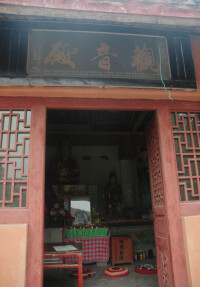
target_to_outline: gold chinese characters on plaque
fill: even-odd
[[[98,78],[102,79],[106,78],[115,79],[135,79],[160,80],[161,72],[163,80],[170,80],[170,69],[167,42],[165,37],[141,36],[142,35],[89,32],[69,31],[31,30],[29,38],[29,46],[27,72],[30,76],[59,77],[84,78]]]

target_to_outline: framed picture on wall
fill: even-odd
[[[75,218],[73,222],[74,225],[81,225],[85,223],[87,223],[91,224],[91,198],[88,196],[78,196],[76,197],[70,197],[70,209],[71,215]]]

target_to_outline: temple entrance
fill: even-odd
[[[26,280],[29,287],[36,282],[37,286],[42,286],[43,256],[43,237],[44,227],[43,223],[44,209],[44,199],[43,188],[45,165],[45,159],[46,109],[53,111],[53,107],[59,109],[68,107],[70,111],[95,111],[97,105],[101,111],[105,111],[105,105],[110,113],[121,111],[132,112],[131,106],[137,105],[134,111],[143,114],[151,108],[151,104],[144,102],[108,100],[90,100],[89,105],[87,100],[63,100],[61,105],[60,101],[52,99],[38,101],[39,106],[30,100],[14,103],[8,100],[2,101],[1,124],[1,179],[2,193],[1,226],[2,230],[6,227],[5,223],[18,229],[18,224],[26,225],[24,230],[28,227],[28,232],[24,232],[22,240],[28,246],[27,269]],[[174,150],[170,113],[167,107],[157,105],[156,112],[152,113],[142,130],[130,131],[136,134],[127,136],[145,138],[144,131],[147,136],[145,140],[145,154],[142,147],[138,154],[139,160],[134,163],[136,167],[145,166],[143,155],[148,153],[148,165],[151,190],[151,197],[154,220],[154,226],[156,253],[158,266],[158,279],[159,285],[166,284],[173,286],[175,281],[180,283],[184,275],[185,277],[183,286],[187,286],[187,273],[181,274],[180,264],[173,264],[183,262],[182,269],[185,263],[180,216],[189,214],[186,208],[190,199],[189,194],[185,204],[180,205],[180,199],[177,190],[177,178],[173,175],[177,172],[174,152],[169,152]],[[76,162],[81,159],[82,163],[78,165],[79,177],[81,166],[88,165],[96,157],[98,161],[108,165],[109,158],[113,153],[117,159],[121,155],[120,161],[128,161],[127,156],[137,157],[137,154],[132,154],[134,144],[128,140],[121,141],[123,149],[121,154],[114,149],[106,148],[104,146],[112,146],[113,142],[102,143],[100,139],[92,141],[90,137],[90,148],[84,149],[85,153],[81,154],[77,144],[73,146],[76,151],[73,156]],[[117,182],[121,188],[121,193],[123,200],[119,203],[128,205],[129,201],[124,198],[130,193],[126,185],[130,185],[127,179],[128,172],[121,173],[128,165],[130,172],[132,164],[118,163],[122,170],[108,168],[116,173]],[[194,123],[194,115],[180,112],[173,119],[173,128],[176,139],[177,123],[181,125],[186,116]],[[115,121],[113,129],[105,130],[101,129],[94,131],[102,138],[102,130],[107,137],[114,132],[113,138],[119,136],[125,130],[113,130],[117,126]],[[122,212],[124,221],[128,222],[140,219],[144,220],[141,214],[127,214]],[[109,217],[111,224],[119,221],[118,212],[123,209],[117,208],[117,216],[111,202],[111,212],[109,216],[113,214],[113,218]],[[98,214],[105,210],[98,210],[92,214],[91,208],[91,217],[107,226],[109,222],[105,223]],[[12,184],[22,184],[20,193],[8,187]],[[52,141],[57,142],[57,136],[52,136],[48,126],[46,140],[52,137]],[[71,143],[77,136],[77,130],[72,129],[65,134],[72,133]],[[104,148],[92,153],[92,147],[96,148],[101,143]],[[27,149],[27,131],[30,131],[30,147]],[[23,158],[24,168],[19,169],[19,158]],[[84,141],[87,136],[91,136],[90,131],[84,130]],[[98,174],[104,175],[100,163],[95,170],[101,169]],[[98,208],[104,205],[104,201],[97,200]],[[15,242],[11,242],[12,236],[9,240],[10,249]],[[65,150],[58,148],[58,155]],[[24,184],[27,175],[27,188]],[[143,142],[138,139],[138,146]],[[89,173],[93,178],[92,168]],[[21,143],[24,148],[18,149]],[[178,157],[180,152],[176,146]],[[19,135],[16,140],[13,135]],[[87,224],[84,219],[81,224]],[[186,122],[186,129],[190,127]],[[28,196],[24,196],[26,189]],[[123,228],[127,227],[123,221]],[[182,135],[182,130],[177,133]],[[82,146],[87,147],[82,141]],[[123,124],[122,119],[118,123]],[[58,136],[60,131],[56,129]],[[125,133],[131,133],[127,129]],[[115,226],[109,226],[114,230]],[[109,167],[118,166],[113,164]],[[141,131],[143,134],[136,133]],[[123,182],[124,177],[127,181]],[[110,178],[106,177],[108,182]],[[147,131],[144,129],[148,126]],[[31,111],[31,119],[29,116]]]
[[[46,158],[45,210],[45,244],[54,241],[75,242],[79,239],[83,244],[83,268],[93,268],[98,275],[91,280],[102,280],[100,274],[113,263],[113,248],[119,257],[114,263],[123,265],[134,260],[134,267],[130,264],[126,266],[129,270],[132,277],[136,276],[135,267],[143,265],[153,269],[158,264],[159,284],[165,284],[165,280],[173,286],[171,274],[164,279],[162,275],[164,261],[170,259],[167,235],[167,226],[165,226],[165,238],[160,241],[160,223],[166,222],[158,134],[155,112],[137,111],[68,110],[48,110],[47,115]],[[127,259],[127,254],[111,245],[111,249],[106,242],[101,257],[97,252],[95,245],[88,247],[92,229],[107,230],[105,235],[98,233],[106,240],[113,242],[112,238],[119,236],[122,241],[127,234],[131,240],[132,248],[128,252],[131,259]],[[44,286],[54,286],[55,275],[60,284],[68,282],[71,287],[75,284],[69,275],[71,271],[66,270],[62,273],[55,270],[44,270]],[[150,282],[157,285],[157,276],[154,274],[154,281],[142,278],[142,286],[149,286]],[[104,268],[99,268],[99,264],[104,264]],[[87,208],[82,205],[87,203]],[[61,234],[61,228],[65,230]],[[154,215],[154,227],[153,224],[153,213]],[[160,258],[156,258],[158,253]],[[85,230],[88,232],[86,237]]]

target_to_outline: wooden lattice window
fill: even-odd
[[[193,201],[200,200],[200,112],[172,112],[171,114],[173,133],[175,148],[177,165],[179,184],[181,201],[189,202]]]
[[[8,110],[6,111],[0,111],[0,208],[9,208],[13,207],[22,208],[27,208],[27,187],[28,165],[28,158],[29,148],[30,134],[31,114],[31,110]]]

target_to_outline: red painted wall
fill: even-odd
[[[73,0],[69,1],[57,0],[59,1],[51,0],[0,0],[0,3],[5,4],[19,5],[32,7],[53,8],[70,10],[81,11],[102,12],[117,13],[126,14],[143,15],[147,15],[175,17],[196,18],[200,18],[200,5],[193,5],[196,3],[192,0],[190,1],[190,5],[187,4],[187,1],[171,1],[171,5],[168,1],[160,0],[160,2],[155,2],[155,3],[151,0],[142,1],[130,0],[125,1],[121,0],[117,1],[109,0]]]

